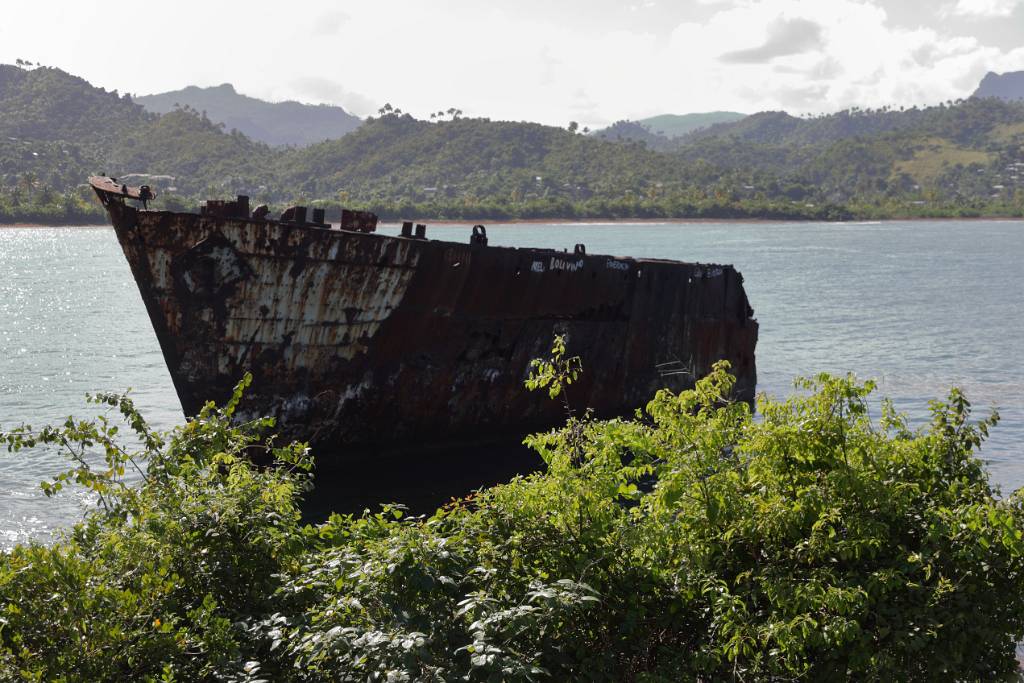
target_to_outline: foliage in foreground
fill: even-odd
[[[1014,643],[1024,632],[1024,514],[1018,494],[998,500],[975,453],[996,417],[971,423],[969,403],[954,389],[946,402],[934,402],[932,425],[915,433],[887,405],[877,425],[868,418],[866,404],[872,385],[824,375],[800,384],[807,391],[784,402],[761,399],[759,422],[746,404],[728,401],[733,380],[721,364],[691,392],[659,392],[637,419],[601,421],[573,417],[563,429],[530,438],[547,462],[547,471],[489,489],[427,517],[407,518],[398,506],[303,527],[297,510],[309,462],[301,446],[276,448],[262,437],[269,423],[232,424],[234,400],[165,435],[153,434],[126,398],[106,395],[98,400],[120,408],[143,444],[132,452],[116,444],[116,429],[105,420],[0,433],[11,449],[48,443],[66,450],[75,465],[52,488],[76,481],[94,489],[102,504],[65,538],[50,546],[20,546],[0,558],[0,677],[4,680],[297,680],[724,680],[806,679],[943,680],[983,679],[1014,670]],[[558,396],[562,360],[539,367],[538,383]],[[257,469],[246,456],[268,449],[281,466]],[[122,477],[134,462],[146,467],[141,485],[127,486]]]

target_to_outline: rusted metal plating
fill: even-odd
[[[343,209],[341,215],[340,229],[361,232],[371,233],[376,231],[378,219],[376,215],[370,212]]]
[[[157,195],[147,184],[139,187],[130,187],[126,184],[118,183],[116,178],[101,176],[93,176],[89,178],[90,186],[94,189],[102,204],[106,206],[111,202],[119,202],[123,205],[125,198],[140,201],[145,209],[148,201],[154,199]]]
[[[482,225],[467,244],[401,237],[268,220],[136,210],[118,201],[106,206],[146,305],[185,413],[195,415],[206,400],[223,401],[245,371],[253,372],[254,382],[241,407],[241,416],[273,415],[285,437],[307,440],[334,452],[377,450],[503,438],[553,426],[565,419],[560,405],[523,390],[531,359],[547,355],[553,334],[567,335],[569,352],[581,356],[585,373],[571,388],[570,400],[603,416],[628,414],[662,388],[687,389],[719,359],[729,360],[737,377],[736,397],[752,401],[756,383],[755,348],[758,328],[736,269],[726,266],[588,255],[580,245],[574,252],[488,247]]]

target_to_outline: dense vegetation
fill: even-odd
[[[738,121],[747,115],[735,112],[715,111],[714,112],[696,113],[677,115],[670,114],[655,116],[639,120],[638,123],[647,126],[654,132],[663,134],[670,138],[677,138],[718,123]]]
[[[96,88],[83,79],[54,68],[43,67],[32,69],[0,64],[0,136],[8,141],[12,138],[38,140],[109,142],[116,139],[123,130],[136,127],[156,118],[131,101],[129,96]]]
[[[77,190],[89,174],[106,171],[130,182],[153,184],[162,197],[157,206],[194,207],[204,198],[246,194],[277,209],[294,202],[325,205],[335,216],[339,205],[372,210],[387,218],[482,219],[551,218],[801,218],[825,219],[942,216],[1024,216],[1024,103],[977,98],[923,109],[852,111],[801,119],[781,112],[765,112],[671,138],[635,122],[621,122],[597,135],[531,123],[464,118],[454,108],[425,122],[391,108],[341,138],[298,149],[275,149],[212,121],[203,113],[184,106],[159,116],[145,112],[129,98],[101,90],[56,69],[1,66],[0,73],[0,213],[0,221],[76,222],[101,217],[94,207],[82,208]]]
[[[932,425],[915,433],[887,405],[877,425],[866,414],[871,385],[825,375],[800,384],[807,391],[784,402],[761,398],[757,422],[748,405],[729,401],[732,381],[722,364],[690,392],[660,392],[636,419],[601,421],[572,416],[564,428],[530,438],[548,469],[449,504],[429,517],[406,517],[398,505],[305,527],[300,523],[299,498],[310,482],[308,455],[302,445],[282,446],[265,437],[270,421],[236,424],[231,416],[245,382],[222,410],[209,405],[198,418],[164,436],[152,432],[127,398],[111,394],[96,400],[120,410],[141,446],[125,447],[109,419],[0,433],[11,450],[46,444],[65,450],[73,467],[45,486],[49,493],[77,482],[93,489],[99,506],[56,544],[20,546],[0,557],[0,679],[9,680],[119,681],[700,680],[988,680],[1015,670],[1014,643],[1024,632],[1024,506],[1019,495],[997,498],[976,452],[996,417],[971,423],[969,404],[958,391],[932,406]],[[571,402],[571,380],[580,370],[557,344],[552,360],[535,363],[529,384]],[[253,466],[251,456],[276,460],[276,467]],[[135,466],[137,486],[124,481]]]

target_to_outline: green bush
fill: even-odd
[[[301,446],[277,447],[263,437],[270,423],[232,423],[234,400],[165,435],[152,434],[126,397],[104,396],[98,400],[120,408],[143,444],[132,451],[116,443],[116,429],[104,419],[35,431],[27,427],[0,434],[11,449],[49,443],[66,450],[74,466],[48,488],[76,481],[93,489],[101,505],[55,544],[20,546],[0,558],[0,678],[7,680],[293,680],[297,681],[434,680],[978,680],[1015,671],[1014,646],[1024,631],[1024,512],[1019,495],[998,498],[976,453],[996,416],[972,423],[969,404],[958,391],[932,406],[932,424],[915,432],[887,403],[875,423],[867,415],[872,384],[824,375],[800,383],[801,392],[784,402],[761,398],[757,421],[746,404],[729,401],[733,381],[722,363],[690,392],[660,392],[635,419],[602,421],[572,416],[564,428],[529,438],[548,463],[547,471],[479,492],[425,517],[406,517],[400,505],[304,527],[298,512],[310,460]],[[535,365],[533,384],[558,397],[578,370],[561,349],[551,361]],[[249,457],[268,450],[279,466],[257,468]],[[125,482],[132,463],[139,463],[138,483]]]
[[[276,448],[258,435],[270,425],[266,419],[237,426],[230,421],[245,382],[223,410],[208,405],[199,417],[166,437],[152,432],[128,399],[112,394],[93,399],[119,409],[142,448],[134,452],[118,443],[118,428],[103,417],[94,422],[73,422],[36,431],[26,426],[0,436],[12,451],[45,443],[62,448],[75,466],[42,486],[49,496],[72,482],[89,488],[98,499],[98,508],[54,545],[18,546],[0,561],[0,680],[246,680],[250,658],[262,646],[240,624],[273,608],[280,573],[290,570],[303,546],[297,504],[309,463],[303,447]],[[256,469],[247,458],[268,449],[281,467]],[[138,485],[125,480],[135,466]]]

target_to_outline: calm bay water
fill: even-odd
[[[1003,418],[983,451],[994,480],[1007,492],[1024,484],[1024,368],[1019,359],[1024,349],[1024,221],[920,222],[860,224],[758,223],[492,225],[488,230],[491,245],[563,248],[585,242],[588,253],[734,264],[744,274],[746,290],[761,326],[757,355],[759,390],[778,396],[789,393],[793,376],[819,372],[852,373],[879,381],[880,391],[917,420],[927,416],[927,400],[943,397],[951,385],[961,386],[980,412],[995,404]],[[7,427],[26,421],[36,425],[97,412],[83,400],[86,393],[130,388],[150,422],[168,428],[183,417],[140,296],[111,228],[48,228],[44,229],[0,229],[0,425]],[[77,519],[87,501],[79,494],[45,500],[37,484],[60,469],[62,462],[46,453],[0,454],[0,547],[39,536]],[[468,241],[469,227],[430,227],[430,238]]]

